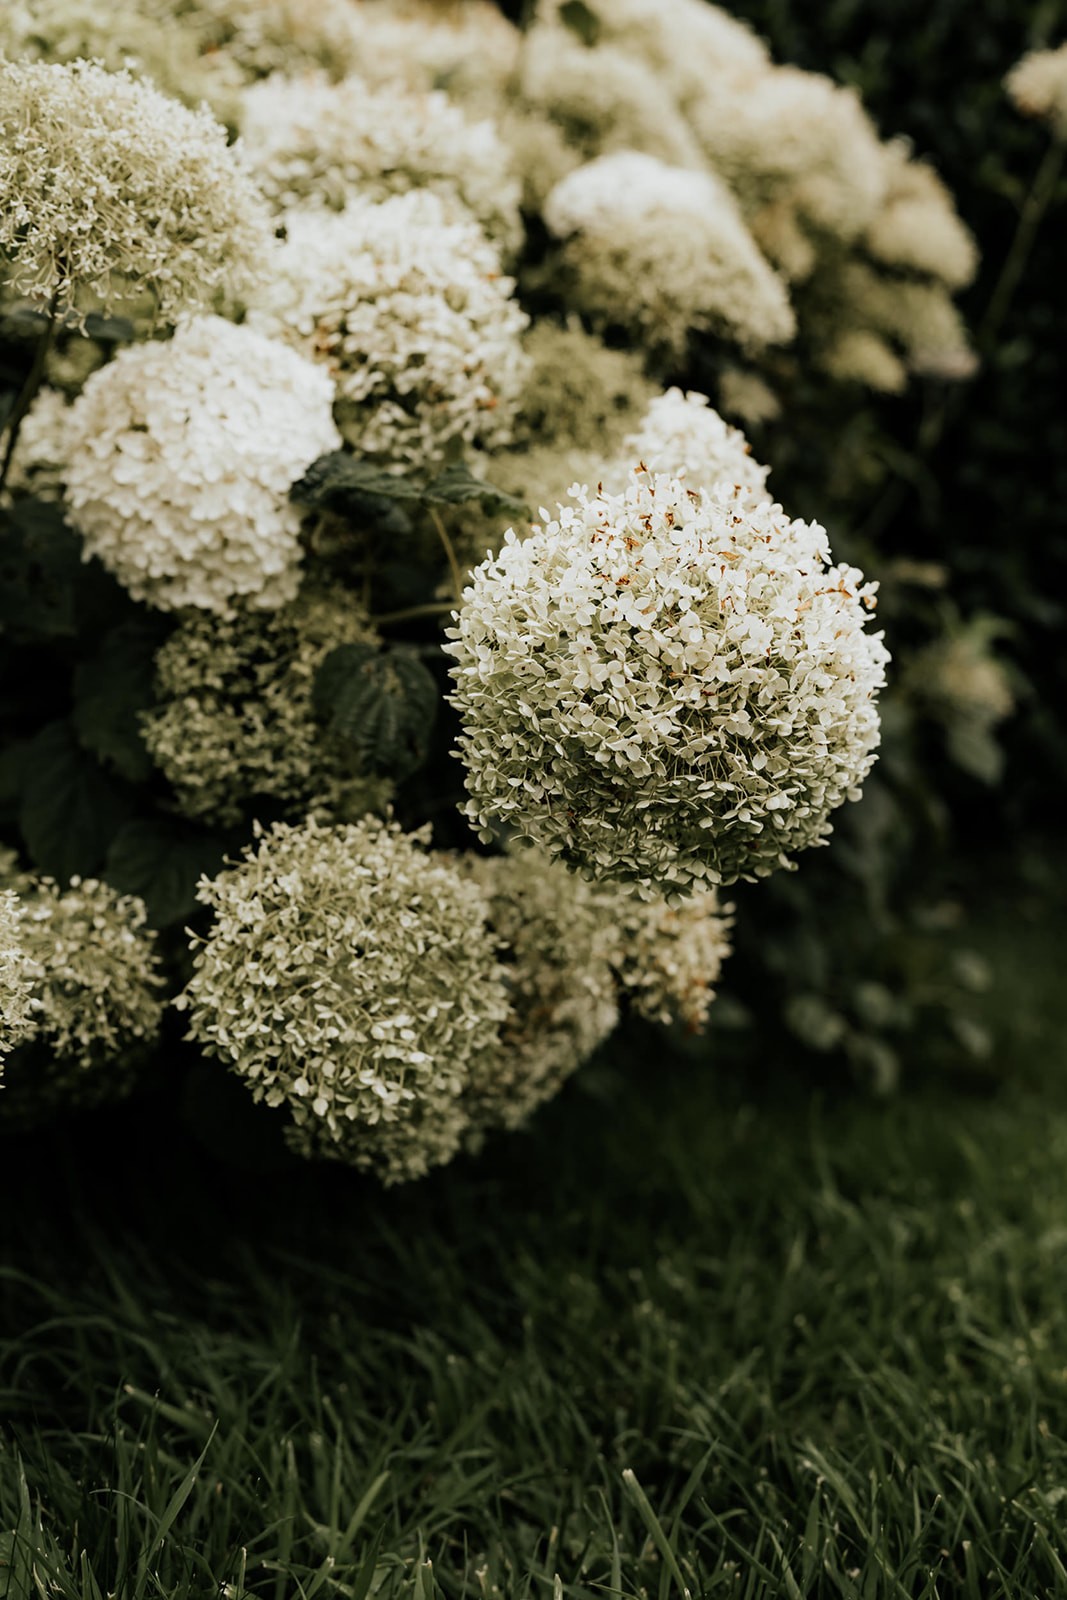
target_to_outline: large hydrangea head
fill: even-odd
[[[672,388],[651,401],[637,429],[626,437],[623,454],[628,461],[643,464],[650,472],[674,474],[698,490],[725,483],[739,495],[757,502],[769,498],[765,489],[769,470],[755,460],[743,432],[725,421],[702,394]]]
[[[0,1096],[0,1126],[23,1126],[76,1109],[123,1098],[133,1089],[158,1037],[163,1010],[162,981],[143,902],[133,896],[122,896],[102,881],[73,879],[65,890],[48,878],[4,874],[19,903],[18,936],[30,983],[30,1009],[7,1061]]]
[[[672,902],[661,896],[649,901],[621,887],[603,886],[598,894],[606,924],[614,933],[610,959],[618,984],[632,1011],[650,1021],[664,1025],[679,1024],[692,1033],[705,1028],[723,963],[731,951],[732,905],[722,905],[715,889],[702,890]]]
[[[463,219],[435,192],[415,191],[378,203],[354,200],[341,213],[293,212],[287,218],[288,240],[278,250],[271,283],[250,314],[251,325],[322,361],[337,383],[339,425],[359,453],[392,464],[426,464],[440,459],[453,441],[490,448],[508,443],[528,366],[520,340],[529,320],[512,297],[513,281],[502,274],[498,252],[472,218]]]
[[[364,610],[353,594],[304,587],[293,602],[266,614],[244,607],[227,619],[205,611],[188,612],[156,655],[156,706],[142,717],[142,733],[148,752],[174,788],[179,809],[187,816],[229,826],[265,804],[284,814],[310,811],[345,821],[389,803],[389,782],[353,770],[350,754],[315,721],[312,688],[319,665],[335,647],[376,640]]]
[[[299,583],[300,516],[288,492],[315,459],[341,445],[332,417],[333,386],[325,370],[278,341],[216,317],[199,317],[182,324],[172,340],[129,346],[90,378],[66,417],[65,488],[71,524],[83,535],[86,556],[97,556],[134,597],[166,611],[190,606],[227,616],[241,599],[258,608],[273,608],[294,597]]]
[[[879,733],[876,699],[888,657],[881,638],[864,627],[875,593],[854,568],[832,565],[824,530],[791,520],[770,503],[753,505],[722,488],[698,490],[679,478],[637,471],[621,494],[582,492],[522,542],[510,533],[499,555],[476,569],[449,639],[471,819],[488,838],[501,825],[600,879],[632,882],[644,895],[676,895],[770,873],[831,832],[830,813],[858,790],[874,759]]]
[[[0,60],[0,254],[8,295],[25,298],[33,307],[78,315],[147,292],[159,318],[172,321],[181,313],[209,307],[221,293],[241,294],[256,280],[272,239],[267,208],[228,144],[226,131],[206,110],[192,111],[126,71],[111,73],[95,63],[54,64]]]
[[[420,92],[393,85],[376,89],[354,75],[334,84],[322,74],[297,78],[274,74],[245,92],[241,125],[243,159],[274,207],[281,212],[310,202],[341,211],[350,198],[381,200],[416,189],[429,189],[473,216],[506,254],[516,251],[522,240],[519,181],[510,173],[509,153],[489,120],[473,122],[442,91]]]
[[[474,1062],[464,1104],[470,1123],[465,1143],[476,1147],[490,1128],[519,1128],[539,1106],[551,1098],[615,1028],[619,1013],[609,953],[614,949],[613,929],[589,884],[540,850],[520,849],[506,856],[466,856],[465,869],[487,896],[489,922],[501,945],[509,1007],[498,1042]]]
[[[754,349],[790,340],[796,327],[785,288],[757,246],[728,187],[712,173],[669,166],[651,156],[627,151],[601,156],[565,176],[545,202],[544,219],[551,234],[561,242],[560,270],[572,304],[601,326],[620,326],[648,345],[681,354],[690,330],[705,330]]]
[[[369,818],[355,825],[334,827],[274,825],[232,866],[200,885],[199,898],[215,912],[213,925],[196,949],[192,979],[177,1004],[189,1013],[191,1036],[245,1079],[255,1099],[289,1111],[291,1144],[301,1153],[332,1158],[378,1173],[387,1183],[418,1177],[459,1150],[467,1122],[461,1101],[475,1062],[494,1050],[509,1008],[484,892],[453,863],[428,853],[425,838]]]

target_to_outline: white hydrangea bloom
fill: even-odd
[[[416,89],[445,89],[452,96],[480,110],[496,109],[506,94],[522,48],[523,36],[491,0],[360,0],[352,9],[359,41],[358,57],[353,64],[363,77],[379,85],[401,83]]]
[[[548,1101],[611,1033],[620,1017],[609,953],[614,951],[614,931],[590,885],[541,851],[526,849],[504,857],[464,857],[464,868],[487,895],[489,923],[501,944],[509,1008],[498,1042],[474,1061],[464,1103],[471,1124],[466,1143],[477,1146],[492,1127],[518,1128],[538,1106]]]
[[[249,314],[250,324],[325,362],[337,383],[339,425],[356,450],[395,463],[425,463],[439,459],[454,439],[491,448],[507,443],[529,365],[520,340],[529,320],[511,296],[513,281],[502,275],[498,253],[473,220],[459,220],[436,194],[418,190],[377,204],[354,200],[341,213],[293,212],[287,217],[288,241],[278,249],[271,282]]]
[[[196,32],[202,54],[214,63],[221,57],[227,68],[236,69],[246,81],[278,71],[321,68],[340,78],[357,67],[364,45],[365,35],[359,20],[360,7],[349,0],[137,0],[137,4],[149,15],[166,24],[177,12],[185,27]]]
[[[649,901],[614,885],[598,891],[599,904],[614,937],[611,959],[615,975],[633,1010],[648,1020],[668,1025],[676,1021],[695,1033],[705,1027],[722,965],[731,950],[732,905],[721,906],[715,889],[704,890],[670,903],[661,897]]]
[[[617,45],[652,68],[684,110],[704,99],[723,80],[738,74],[750,75],[767,65],[768,49],[748,25],[705,0],[590,0],[597,25],[597,43]],[[561,10],[561,0],[542,0],[542,13],[548,18]]]
[[[20,934],[21,904],[17,893],[11,889],[0,890],[0,1075],[4,1056],[32,1030],[33,988],[36,969],[24,946]]]
[[[287,494],[313,461],[341,444],[331,416],[333,387],[326,372],[280,343],[216,317],[199,317],[182,324],[172,340],[130,346],[91,378],[69,411],[65,485],[71,523],[83,536],[87,555],[96,556],[134,596],[167,611],[191,606],[227,615],[238,598],[265,609],[293,598],[299,583],[300,515]]]
[[[60,498],[63,491],[64,464],[69,456],[69,407],[66,397],[56,388],[43,388],[37,395],[22,422],[2,498],[7,499],[11,492],[31,493],[38,498],[52,500]]]
[[[462,1099],[475,1061],[495,1050],[508,1007],[485,895],[456,865],[425,850],[426,833],[406,836],[394,825],[367,819],[356,825],[333,828],[276,824],[234,865],[199,886],[199,899],[215,911],[214,924],[196,949],[193,977],[176,1005],[190,1013],[190,1035],[247,1081],[256,1100],[287,1109],[293,1119],[292,1142],[301,1153],[325,1156],[377,1171],[388,1183],[418,1176],[457,1152],[467,1124]]]
[[[126,72],[112,73],[84,60],[68,65],[0,61],[0,257],[5,258],[6,290],[38,307],[76,313],[92,308],[93,297],[108,309],[119,298],[148,291],[161,318],[208,306],[221,291],[240,292],[255,280],[271,238],[266,207],[227,143],[226,131],[206,110],[192,111]]]
[[[755,461],[743,433],[723,420],[702,394],[673,388],[652,400],[638,428],[626,437],[623,455],[632,466],[641,463],[652,472],[668,473],[683,479],[693,488],[707,488],[725,482],[739,494],[757,501],[769,498],[765,488],[769,469]]]
[[[509,169],[509,153],[490,121],[471,122],[445,93],[409,91],[394,85],[375,89],[355,75],[333,84],[323,73],[289,78],[278,73],[252,86],[244,94],[241,124],[243,158],[271,203],[280,211],[305,202],[321,203],[340,211],[354,197],[378,200],[414,189],[430,189],[446,200],[459,201],[503,250],[517,251],[522,239],[519,183]]]
[[[682,352],[689,329],[707,329],[754,347],[787,341],[796,328],[784,286],[760,253],[727,187],[709,173],[670,167],[652,157],[633,151],[601,156],[566,176],[549,195],[543,215],[550,232],[563,242],[563,269],[572,280],[571,303],[600,323],[624,325],[646,341]]]
[[[785,204],[809,225],[844,241],[856,237],[873,216],[886,191],[887,179],[880,140],[855,91],[838,85],[825,76],[790,67],[774,67],[750,76],[720,83],[692,107],[692,123],[704,153],[742,201],[746,214],[755,216],[763,207]]]
[[[622,494],[580,494],[522,542],[510,532],[500,555],[476,569],[451,634],[456,705],[464,725],[459,741],[470,797],[465,812],[483,831],[498,822],[598,878],[634,882],[645,895],[680,893],[770,872],[830,833],[829,813],[854,796],[874,759],[879,733],[876,699],[888,657],[880,635],[864,632],[874,588],[853,568],[832,566],[824,530],[790,521],[777,506],[742,502],[722,487],[699,491],[673,477],[636,472]]]
[[[586,49],[569,29],[553,24],[539,24],[526,34],[516,89],[523,105],[556,123],[568,144],[576,148],[584,160],[615,150],[633,150],[649,154],[673,166],[702,169],[705,165],[697,140],[662,79],[644,61],[611,44]]]
[[[954,290],[965,288],[973,280],[979,260],[975,240],[957,214],[951,194],[934,169],[925,162],[913,158],[908,141],[894,139],[883,148],[888,175],[888,188],[884,201],[863,235],[863,248],[879,262],[930,276]]]
[[[1004,86],[1014,105],[1023,115],[1045,121],[1058,138],[1067,137],[1067,42],[1055,49],[1034,51],[1023,56],[1005,77]]]

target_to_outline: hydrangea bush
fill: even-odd
[[[519,28],[485,0],[125,0],[104,19],[96,0],[19,0],[0,28],[0,334],[8,385],[0,461],[0,633],[27,693],[4,715],[12,752],[0,771],[0,828],[15,854],[0,883],[0,1044],[9,1054],[0,1125],[152,1087],[161,1016],[212,1071],[233,1073],[299,1156],[340,1161],[394,1184],[527,1123],[631,1014],[687,1033],[705,1028],[733,940],[760,942],[759,888],[735,916],[720,887],[783,877],[827,841],[872,771],[880,741],[879,703],[946,739],[950,755],[983,779],[1013,692],[995,659],[996,624],[941,608],[934,625],[907,630],[895,686],[876,598],[901,586],[876,547],[804,517],[764,464],[806,437],[813,394],[845,399],[965,379],[975,360],[954,296],[976,273],[976,248],[938,174],[901,139],[881,136],[855,91],[774,59],[756,33],[706,0],[540,0]],[[1056,122],[1057,58],[1022,65],[1008,85],[1022,111]],[[828,1036],[819,996],[785,985],[780,1011],[798,1034]]]

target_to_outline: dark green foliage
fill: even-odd
[[[330,735],[352,749],[355,770],[403,779],[418,768],[425,758],[438,702],[437,684],[414,648],[397,644],[381,649],[372,644],[344,644],[329,652],[316,673],[313,695],[315,710]]]
[[[40,871],[65,882],[75,875],[86,877],[99,873],[112,838],[133,809],[134,801],[130,789],[110,778],[79,743],[72,722],[62,719],[45,725],[23,749],[19,818],[22,834],[32,864]]]
[[[363,515],[378,502],[392,502],[414,506],[453,506],[478,502],[484,511],[519,517],[527,511],[523,501],[474,475],[463,461],[452,461],[430,478],[412,473],[396,474],[342,452],[335,452],[317,460],[291,492],[296,503],[344,514]]]
[[[120,625],[105,636],[97,652],[79,663],[74,674],[73,723],[82,745],[106,765],[133,782],[144,782],[152,773],[152,763],[141,737],[138,717],[152,702],[152,680],[155,653],[166,634],[166,625],[149,616],[142,616]]]
[[[158,928],[182,924],[192,916],[197,906],[195,890],[201,876],[213,876],[222,868],[227,842],[223,836],[173,817],[133,819],[123,824],[112,839],[107,856],[105,876],[121,892],[139,896],[146,904],[150,926]]]

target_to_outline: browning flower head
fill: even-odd
[[[288,241],[278,249],[272,281],[250,314],[250,323],[326,364],[337,383],[339,424],[357,451],[395,464],[439,461],[452,441],[491,447],[508,443],[528,364],[520,340],[529,320],[511,296],[513,281],[502,275],[499,254],[471,217],[461,218],[435,193],[417,190],[382,202],[353,201],[341,213],[293,212],[287,216]]]
[[[295,596],[299,580],[300,514],[289,501],[289,490],[314,460],[341,444],[331,413],[333,386],[326,372],[279,341],[216,317],[199,317],[182,324],[172,340],[129,346],[89,379],[67,416],[66,498],[72,524],[83,536],[87,554],[97,556],[134,597],[166,610],[195,607],[227,616],[240,599],[258,608],[276,607]]]
[[[549,195],[543,214],[550,232],[562,242],[561,271],[572,304],[601,326],[618,325],[651,346],[682,353],[691,329],[707,330],[746,346],[760,347],[790,340],[796,326],[784,287],[758,249],[727,186],[709,173],[672,167],[634,151],[601,156],[566,176]]]
[[[96,303],[106,310],[130,294],[150,293],[159,318],[173,321],[179,313],[209,306],[219,295],[240,293],[256,280],[271,237],[266,208],[227,144],[226,130],[205,110],[192,111],[124,71],[113,73],[85,60],[66,65],[0,60],[0,255],[9,295],[22,297],[35,307],[79,316]]]
[[[210,931],[196,947],[193,976],[177,1005],[190,1013],[190,1035],[245,1079],[255,1099],[290,1112],[290,1142],[303,1154],[324,1156],[377,1172],[387,1183],[417,1177],[457,1153],[467,1124],[461,1101],[475,1061],[495,1049],[508,1006],[483,892],[452,863],[426,851],[427,834],[404,835],[397,826],[368,818],[352,826],[274,825],[233,865],[199,887],[199,898],[216,913]]]
[[[522,542],[510,533],[500,554],[476,569],[450,636],[456,704],[464,726],[458,743],[470,796],[465,812],[483,831],[498,822],[599,879],[632,882],[646,895],[676,895],[743,877],[763,877],[830,833],[829,815],[845,798],[855,798],[874,757],[879,731],[875,701],[888,657],[880,636],[863,628],[874,591],[854,568],[831,566],[825,533],[818,525],[790,522],[777,506],[750,504],[719,488],[697,491],[678,478],[636,471],[622,494],[582,492]]]

